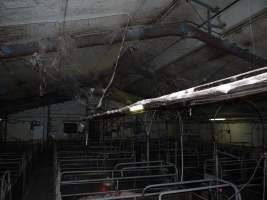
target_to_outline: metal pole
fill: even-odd
[[[179,130],[180,134],[180,143],[181,159],[181,182],[183,181],[184,177],[184,157],[183,142],[183,131],[184,133],[183,126],[183,120],[180,112],[178,111],[179,124],[180,132]]]
[[[175,160],[175,165],[177,166],[178,165],[178,161],[177,157],[178,157],[177,153],[178,149],[178,143],[177,139],[178,140],[176,135],[175,142],[175,154],[174,152]]]
[[[225,187],[229,187],[229,184],[222,184],[218,185],[206,186],[194,188],[184,189],[169,191],[163,192],[159,194],[159,196],[158,200],[162,200],[163,196],[175,194],[190,192],[205,190],[212,189],[216,189]],[[239,200],[237,196],[236,195],[236,200]]]
[[[4,134],[4,143],[6,146],[7,140],[7,134],[8,120],[8,115],[5,116],[5,121]]]
[[[147,157],[146,161],[149,162],[150,160],[150,135],[148,130],[147,132],[146,136],[147,135],[146,140],[146,144],[147,150],[146,148]]]
[[[159,135],[158,138],[159,136],[158,141],[158,160],[162,159],[161,158],[161,131],[159,131]]]
[[[90,127],[90,121],[91,120],[87,119],[87,131],[85,135],[85,146],[88,146],[88,142]],[[87,104],[85,112],[86,112],[86,116],[90,115],[89,114],[89,102],[87,99]]]
[[[51,126],[50,121],[50,114],[51,116],[50,109],[50,105],[48,105],[47,108],[47,128],[46,137],[46,141],[47,141],[49,133],[50,133],[50,124]]]
[[[207,9],[207,14],[208,28],[208,34],[210,34],[211,36],[212,32],[212,27],[210,19],[210,11],[211,10]]]
[[[3,128],[2,124],[2,120],[0,116],[0,144],[4,143],[3,142],[3,132],[2,128]]]
[[[214,151],[215,161],[216,165],[215,166],[216,170],[215,168],[216,172],[216,175],[217,185],[218,183],[219,178],[222,178],[220,177],[219,176],[219,160],[218,155],[216,142],[214,142]],[[216,188],[216,199],[218,200],[218,195],[219,193],[218,188]]]
[[[267,188],[267,183],[266,185],[267,181],[267,153],[265,153],[264,156],[264,167],[263,171],[264,169],[263,174],[264,174],[263,181],[263,198],[261,199],[265,200]]]
[[[190,0],[202,6],[211,11],[215,13],[216,11],[217,13],[218,9],[211,6],[210,5],[199,0]]]

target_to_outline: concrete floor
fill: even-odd
[[[23,199],[26,200],[54,200],[54,184],[53,173],[52,156],[52,152],[47,152],[43,153],[36,159],[32,174],[28,185],[26,188],[25,194]]]

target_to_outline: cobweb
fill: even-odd
[[[66,34],[60,36],[57,40],[57,49],[56,53],[47,54],[46,50],[48,49],[49,41],[43,40],[39,41],[39,52],[35,52],[32,56],[30,61],[33,67],[33,70],[39,73],[40,81],[40,86],[39,88],[41,97],[48,93],[48,83],[55,82],[53,83],[57,84],[66,91],[67,95],[75,99],[84,106],[88,106],[88,102],[93,98],[92,89],[88,90],[84,88],[82,88],[82,84],[76,76],[83,75],[78,68],[73,62],[73,56],[76,52],[77,47],[75,40],[68,35]]]

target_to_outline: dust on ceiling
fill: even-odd
[[[192,1],[180,0],[80,0],[49,0],[45,1],[39,0],[1,0],[0,5],[0,39],[1,45],[26,44],[32,42],[37,42],[39,51],[35,55],[30,55],[0,60],[0,79],[1,89],[0,102],[5,103],[29,99],[40,96],[40,83],[45,87],[44,95],[52,94],[54,99],[58,91],[67,91],[69,97],[74,98],[83,86],[89,88],[95,87],[105,88],[111,77],[120,47],[120,43],[112,45],[108,44],[77,49],[71,38],[117,30],[124,27],[143,26],[154,24],[160,24],[177,23],[185,20],[202,26],[202,30],[207,31],[206,26],[207,12],[206,8]],[[137,96],[150,97],[161,95],[210,81],[246,71],[251,68],[256,67],[247,62],[216,49],[207,46],[202,42],[193,39],[171,36],[139,41],[126,41],[118,65],[118,72],[115,78],[113,87]],[[266,14],[267,2],[263,0],[252,1],[248,0],[228,0],[224,1],[216,0],[204,1],[219,11],[212,13],[213,35],[224,39],[228,39],[241,45],[256,54],[266,58],[266,48],[267,40],[264,36],[267,25]],[[46,40],[55,38],[60,41],[56,44],[58,51],[47,53],[42,50]],[[36,61],[39,67],[36,70]]]

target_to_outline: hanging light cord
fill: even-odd
[[[101,97],[97,106],[97,109],[101,108],[102,104],[103,101],[106,95],[106,94],[110,88],[114,81],[116,73],[117,73],[117,71],[119,60],[120,59],[122,50],[124,46],[126,36],[130,20],[130,16],[128,14],[128,21],[123,34],[122,41],[120,46],[119,53],[118,53],[114,69],[112,76],[106,88],[105,88],[103,93]]]
[[[184,179],[184,155],[183,140],[183,130],[184,132],[183,128],[184,130],[183,124],[183,120],[180,112],[178,110],[178,114],[177,112],[179,121],[180,135],[180,141],[181,157],[181,178],[180,176],[181,183]]]
[[[251,176],[247,182],[240,188],[238,192],[235,193],[226,200],[231,200],[233,198],[237,195],[241,193],[241,191],[249,185],[254,178],[258,169],[260,166],[261,161],[265,158],[266,160],[265,155],[262,155],[258,160],[255,168]],[[263,200],[265,200],[265,195],[263,195]],[[265,189],[262,191],[265,192]]]

